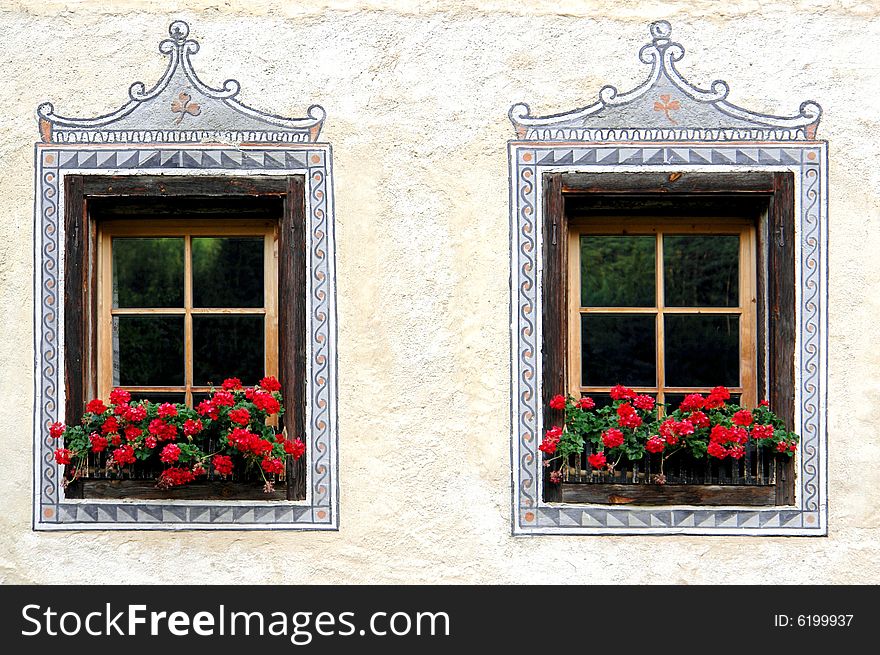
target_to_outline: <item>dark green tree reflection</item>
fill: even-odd
[[[264,282],[263,259],[264,241],[262,237],[251,238],[243,237],[193,237],[192,245],[193,307],[215,308],[222,307],[237,308],[264,306]]]
[[[590,235],[581,237],[580,243],[581,261],[581,306],[586,307],[655,307],[655,282],[656,240],[654,236],[632,236]]]
[[[114,381],[115,386],[180,386],[184,384],[184,316],[117,316],[113,318],[115,336],[114,343],[114,359],[118,366]]]
[[[632,386],[654,386],[656,382],[656,343],[655,316],[642,314],[585,314],[581,316],[582,356],[582,376],[584,386],[612,386],[619,383]]]
[[[129,238],[112,238],[113,292],[113,308],[184,307],[184,238]]]
[[[664,293],[666,307],[735,307],[739,305],[739,237],[728,235],[665,235],[663,239]]]

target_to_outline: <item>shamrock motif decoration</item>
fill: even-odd
[[[191,96],[184,92],[180,92],[177,100],[173,100],[171,104],[171,112],[180,114],[174,123],[179,125],[187,113],[193,116],[197,116],[200,114],[201,110],[200,104],[191,101]]]
[[[672,117],[669,112],[679,110],[681,107],[679,100],[671,100],[671,96],[668,94],[662,94],[660,97],[660,101],[654,103],[654,111],[662,111],[671,124],[678,124]]]

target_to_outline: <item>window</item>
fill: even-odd
[[[129,390],[133,398],[196,405],[214,385],[219,386],[226,377],[239,377],[246,386],[256,384],[264,375],[278,375],[277,286],[277,221],[221,219],[213,220],[184,218],[152,221],[105,221],[97,223],[98,265],[98,397],[107,398],[114,387]]]
[[[657,190],[670,183],[663,174],[544,174],[545,201],[543,371],[545,405],[556,392],[591,397],[599,404],[610,403],[609,388],[620,383],[675,408],[688,393],[704,393],[719,385],[729,387],[734,399],[749,408],[767,396],[781,416],[793,425],[793,260],[791,238],[790,177],[785,174],[690,175],[671,192]],[[610,474],[594,472],[587,463],[590,445],[567,464],[561,484],[543,483],[546,500],[590,504],[787,505],[793,493],[794,469],[790,459],[773,457],[752,446],[741,461],[691,462],[681,457],[663,472],[668,482],[661,488],[649,482],[659,470],[659,457],[623,463]],[[558,424],[562,417],[547,407],[544,425]]]
[[[277,427],[298,435],[304,433],[304,317],[305,273],[303,177],[251,178],[168,178],[141,176],[122,178],[77,175],[66,178],[66,211],[65,289],[65,336],[66,422],[77,421],[89,398],[107,398],[114,387],[130,390],[133,398],[196,405],[227,377],[238,377],[247,386],[270,374],[280,379],[287,412]],[[155,472],[146,464],[136,464],[132,480],[102,477],[99,453],[90,476],[67,487],[66,498],[212,498],[266,500],[297,500],[305,496],[305,462],[290,463],[274,493],[264,494],[257,474],[244,472],[230,482],[217,479],[170,491],[155,488]]]
[[[707,393],[716,385],[728,386],[735,400],[752,407],[757,403],[755,289],[756,256],[753,224],[746,220],[674,219],[645,222],[619,217],[598,217],[570,223],[568,288],[569,292],[569,392],[574,396],[588,395],[601,401],[615,384],[622,383],[667,405],[677,405],[688,393]]]

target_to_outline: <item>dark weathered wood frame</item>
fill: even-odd
[[[795,400],[794,352],[796,332],[794,224],[794,178],[792,172],[701,173],[697,172],[651,173],[570,173],[544,172],[543,222],[542,351],[544,425],[560,424],[562,412],[548,408],[550,397],[567,390],[567,250],[568,217],[565,198],[577,195],[588,198],[603,214],[614,211],[651,216],[697,205],[703,213],[707,206],[731,203],[753,208],[758,229],[758,369],[759,391],[789,426],[794,426]],[[754,505],[789,505],[794,503],[795,471],[793,458],[778,459],[775,490],[768,494],[767,488],[746,486],[704,487],[695,495],[694,489],[665,488],[660,496],[653,485],[626,485],[627,496],[621,497],[618,485],[590,484],[590,492],[566,493],[560,485],[550,484],[546,475],[543,487],[545,501],[602,502],[630,502],[656,504]]]
[[[64,253],[64,347],[65,416],[67,422],[77,421],[83,412],[87,398],[95,394],[97,365],[96,324],[97,281],[95,248],[96,224],[90,215],[88,203],[93,198],[150,199],[152,208],[141,216],[148,219],[173,210],[175,201],[183,199],[243,197],[256,199],[270,197],[281,198],[283,202],[279,234],[279,292],[278,305],[279,327],[279,369],[286,409],[284,421],[291,435],[305,435],[306,316],[305,180],[303,175],[214,177],[204,176],[140,176],[66,175],[64,197],[65,248]],[[288,467],[286,500],[303,500],[306,495],[306,456]],[[172,490],[165,498],[183,498],[179,490]],[[216,499],[229,498],[229,493],[217,494]]]

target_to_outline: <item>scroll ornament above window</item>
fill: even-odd
[[[309,106],[307,118],[291,119],[261,112],[241,103],[236,97],[240,91],[239,81],[227,79],[221,88],[214,88],[201,81],[194,70],[190,57],[200,51],[198,42],[189,38],[189,26],[184,21],[174,21],[169,28],[170,37],[159,42],[159,51],[169,57],[168,67],[160,80],[148,90],[143,82],[134,82],[129,89],[129,101],[116,111],[90,119],[69,118],[56,114],[51,102],[40,104],[37,110],[42,141],[46,143],[263,143],[316,143],[326,115],[320,105]]]
[[[684,57],[685,51],[682,45],[671,40],[671,25],[666,21],[656,21],[649,26],[652,42],[640,48],[639,59],[653,68],[645,83],[622,94],[613,85],[601,88],[597,103],[569,112],[545,116],[531,116],[529,105],[520,103],[510,107],[509,116],[520,139],[539,141],[561,140],[572,141],[637,141],[678,140],[715,142],[755,140],[764,141],[806,141],[814,139],[822,111],[816,102],[804,101],[795,116],[780,117],[750,111],[727,101],[729,85],[721,80],[712,81],[709,89],[702,89],[690,83],[676,69],[675,64]]]

